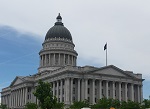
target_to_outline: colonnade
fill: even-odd
[[[111,81],[94,79],[87,79],[71,78],[67,78],[65,79],[52,82],[52,86],[53,94],[54,95],[57,97],[60,102],[64,102],[65,104],[69,104],[74,102],[72,101],[78,101],[87,99],[89,102],[93,104],[97,102],[97,100],[103,98],[103,97],[117,99],[121,101],[126,101],[130,100],[132,101],[141,102],[143,98],[142,91],[142,86],[137,84],[130,83],[124,82]]]
[[[8,107],[13,108],[23,108],[26,103],[30,101],[34,100],[32,93],[31,95],[31,90],[28,89],[30,88],[25,87],[23,88],[12,90],[10,94],[4,95],[2,97],[2,104],[6,104]]]
[[[72,55],[67,54],[55,53],[51,53],[49,54],[42,54],[40,57],[40,67],[45,66],[59,66],[70,65],[75,66],[76,64],[76,57]]]
[[[125,101],[129,100],[139,102],[139,103],[142,102],[143,97],[142,93],[142,85],[138,84],[131,83],[125,82],[115,81],[96,79],[90,79],[84,78],[86,79],[78,78],[72,78],[68,77],[66,78],[51,82],[52,86],[52,92],[57,98],[59,102],[64,102],[64,103],[69,105],[73,103],[75,101],[79,101],[87,99],[91,104],[95,104],[99,98],[100,99],[103,98],[103,97],[117,99],[121,101]],[[20,107],[22,107],[28,102],[37,102],[36,98],[33,96],[32,92],[34,89],[35,88],[27,87],[23,87],[25,88],[21,88],[14,90],[12,90],[11,93],[3,95],[2,98],[2,104],[8,104],[6,105],[12,108]]]

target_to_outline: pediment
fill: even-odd
[[[93,73],[99,74],[106,75],[112,76],[110,75],[114,76],[127,77],[128,77],[128,78],[133,76],[129,75],[122,70],[114,66],[107,66],[109,67],[105,67],[98,70]]]
[[[12,86],[23,83],[24,81],[25,80],[21,77],[16,77],[13,81],[10,86]]]

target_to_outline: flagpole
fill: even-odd
[[[106,49],[106,67],[107,65],[107,50],[108,46]]]

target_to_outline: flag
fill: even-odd
[[[108,49],[107,48],[107,42],[104,46],[104,50]]]

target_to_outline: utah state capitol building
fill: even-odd
[[[103,97],[117,99],[121,101],[123,100],[125,101],[129,100],[141,103],[143,99],[143,94],[142,83],[144,79],[142,79],[142,74],[136,74],[130,71],[125,71],[113,65],[110,65],[98,68],[98,67],[89,66],[85,66],[81,67],[76,65],[76,62],[78,54],[74,49],[75,45],[72,38],[71,34],[67,28],[66,28],[62,22],[62,18],[59,13],[56,19],[57,20],[53,27],[50,28],[47,33],[44,41],[42,45],[43,47],[39,53],[40,59],[40,64],[38,69],[38,73],[30,76],[18,76],[11,82],[10,86],[2,89],[1,96],[1,100],[2,104],[6,104],[10,109],[20,109],[24,108],[25,104],[28,102],[33,102],[38,104],[38,100],[36,98],[33,94],[33,92],[38,84],[38,80],[42,80],[45,82],[50,82],[52,86],[53,95],[55,95],[59,102],[64,102],[65,105],[68,106],[74,102],[74,101],[87,100],[92,104],[96,103],[98,99],[103,98]]]

